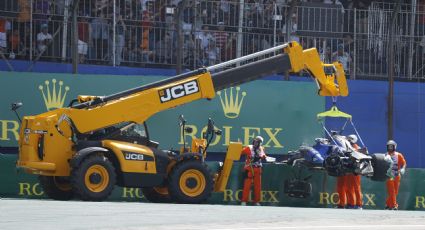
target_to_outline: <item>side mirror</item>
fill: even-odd
[[[20,108],[23,104],[22,102],[14,102],[16,103],[12,103],[11,106],[11,110],[14,111],[15,111]]]
[[[216,131],[215,129],[215,134],[219,136],[222,135],[222,130],[217,129]]]
[[[178,119],[179,121],[179,126],[184,126],[186,122],[186,120],[185,120],[183,115],[180,115]]]
[[[15,114],[20,122],[22,122],[22,121],[18,113],[17,114],[17,109],[18,109],[24,104],[21,102],[16,102],[11,104],[11,109]]]
[[[185,127],[184,131],[186,131],[184,132],[189,134],[193,132],[193,128],[191,127]]]

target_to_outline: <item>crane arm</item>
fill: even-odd
[[[84,133],[126,121],[141,123],[147,120],[151,116],[161,111],[185,104],[202,98],[211,99],[215,97],[215,92],[229,87],[258,79],[269,75],[288,71],[296,73],[306,69],[316,81],[319,89],[319,96],[344,96],[348,95],[344,71],[339,63],[327,64],[322,63],[315,48],[304,50],[296,41],[279,46],[275,47],[213,66],[203,68],[160,81],[128,90],[104,97],[86,97],[77,104],[68,108],[59,109],[56,114],[68,117],[72,122],[78,132]],[[325,72],[326,68],[332,70]]]

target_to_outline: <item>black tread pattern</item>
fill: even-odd
[[[172,200],[169,194],[168,195],[164,195],[157,192],[154,188],[150,187],[146,187],[148,188],[142,188],[142,192],[145,198],[149,201],[153,203],[170,203]]]
[[[379,153],[381,154],[373,154],[372,157],[372,164],[374,173],[372,177],[371,176],[371,180],[378,181],[385,181],[389,178],[386,173],[390,166],[389,161],[388,163],[385,159],[385,154]]]
[[[185,160],[178,163],[173,169],[170,174],[169,181],[169,192],[172,200],[181,203],[187,203],[192,204],[201,203],[207,200],[210,196],[212,192],[213,188],[213,177],[211,171],[206,164],[198,160]],[[198,170],[202,172],[206,180],[206,185],[205,189],[199,196],[195,197],[190,197],[184,194],[181,190],[179,184],[180,177],[184,171],[188,170],[190,169],[194,169]]]
[[[55,182],[55,178],[52,176],[41,176],[41,174],[38,178],[41,186],[45,194],[50,198],[56,200],[60,200],[64,201],[67,200],[71,200],[74,196],[73,191],[71,190],[67,191],[61,190],[63,189],[58,188]]]
[[[94,154],[96,155],[91,155],[82,160],[80,164],[72,169],[71,176],[71,183],[73,188],[73,192],[81,199],[87,201],[102,201],[108,198],[112,192],[114,188],[116,181],[116,174],[115,169],[111,162],[107,158],[101,154]],[[86,187],[85,182],[85,174],[88,168],[95,164],[100,165],[106,168],[109,174],[109,183],[105,190],[101,192],[96,193],[91,191]]]

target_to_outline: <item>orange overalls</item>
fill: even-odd
[[[339,198],[339,202],[338,207],[344,208],[347,204],[347,186],[348,182],[347,179],[347,175],[343,175],[345,176],[338,176],[337,179],[337,191]]]
[[[359,175],[350,174],[338,177],[337,178],[337,190],[339,197],[339,207],[344,207],[347,205],[352,207],[356,206],[361,207],[362,205],[361,181],[361,176]],[[352,144],[352,147],[356,150],[360,149],[358,148],[360,147],[356,144]]]
[[[405,159],[401,153],[395,151],[391,153],[388,153],[391,157],[394,164],[392,170],[395,176],[394,178],[391,178],[386,181],[387,193],[388,195],[386,201],[386,206],[391,209],[394,208],[398,208],[397,197],[399,189],[400,181],[400,169],[406,165],[406,163]]]
[[[261,198],[261,179],[262,167],[261,160],[266,157],[263,147],[260,146],[257,150],[257,156],[255,153],[252,145],[249,145],[242,150],[242,154],[246,156],[246,160],[244,168],[246,175],[244,182],[242,197],[241,202],[248,202],[250,190],[251,190],[252,182],[254,182],[254,197],[253,202],[256,203],[260,202]]]
[[[347,176],[348,178],[348,187],[347,189],[349,194],[347,203],[351,206],[355,206],[362,207],[363,203],[362,201],[363,199],[361,189],[361,177],[362,176],[358,175],[351,174]],[[356,144],[352,144],[352,147],[357,151],[360,147]]]

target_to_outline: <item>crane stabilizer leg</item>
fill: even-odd
[[[224,192],[225,189],[230,176],[230,173],[233,166],[234,161],[238,161],[240,158],[241,153],[243,148],[242,143],[238,142],[231,142],[228,147],[228,148],[225,159],[223,164],[222,169],[219,173],[217,180],[215,183],[214,188],[214,192]]]

